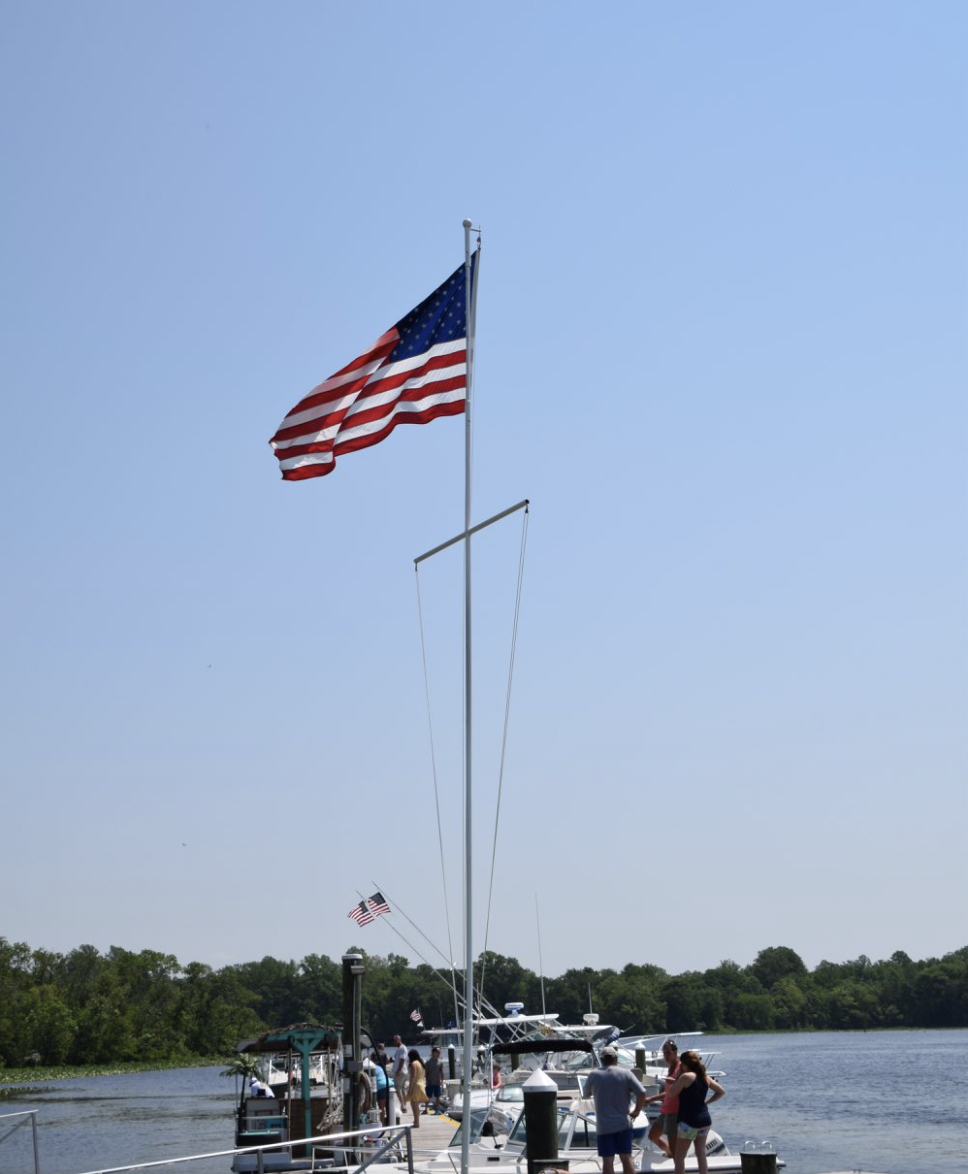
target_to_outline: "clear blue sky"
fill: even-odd
[[[968,89],[964,3],[487,3],[148,3],[7,3],[2,14],[3,184],[2,740],[5,895],[0,934],[38,948],[156,949],[215,966],[263,957],[339,956],[350,944],[420,960],[390,926],[438,961],[399,914],[357,931],[345,910],[378,886],[437,944],[448,943],[411,559],[462,526],[462,419],[401,430],[316,483],[284,484],[266,441],[292,404],[401,317],[462,261],[464,216],[483,227],[475,440],[475,518],[533,500],[488,947],[547,973],[648,961],[680,973],[787,944],[806,961],[938,955],[967,944],[965,834],[968,765]],[[476,544],[478,949],[482,944],[519,521],[493,529]],[[422,572],[453,947],[460,958],[460,558],[455,552]]]

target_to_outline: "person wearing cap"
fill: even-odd
[[[249,1095],[253,1097],[274,1098],[274,1094],[269,1086],[260,1081],[257,1077],[252,1076],[250,1080]]]
[[[619,1156],[624,1174],[635,1174],[631,1153],[632,1143],[632,1123],[642,1110],[647,1091],[631,1071],[618,1065],[618,1054],[615,1048],[607,1045],[600,1053],[602,1067],[592,1072],[585,1081],[585,1095],[593,1098],[595,1104],[598,1152],[602,1159],[602,1174],[613,1174],[615,1155]]]

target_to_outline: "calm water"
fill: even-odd
[[[714,1125],[735,1152],[746,1139],[771,1140],[792,1174],[815,1174],[837,1170],[860,1170],[891,1174],[968,1174],[968,1031],[913,1032],[703,1037],[703,1047],[720,1052],[713,1065],[725,1070],[726,1099],[714,1108]],[[71,1174],[232,1148],[235,1082],[212,1068],[92,1078],[52,1083],[0,1102],[0,1113],[37,1108],[42,1174]],[[29,1127],[0,1140],[0,1174],[33,1174]],[[228,1174],[228,1158],[182,1167],[194,1174]],[[12,1122],[0,1121],[0,1139]]]
[[[882,1174],[968,1174],[968,1031],[906,1031],[902,1032],[702,1037],[703,1046],[721,1052],[712,1065],[723,1069],[727,1097],[713,1109],[714,1125],[734,1151],[740,1149],[745,1139],[771,1140],[792,1174],[818,1174],[823,1171],[846,1170],[876,1171]]]

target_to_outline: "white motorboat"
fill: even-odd
[[[474,1174],[524,1174],[527,1169],[527,1121],[525,1115],[519,1115],[506,1138],[493,1130],[493,1119],[485,1111],[473,1110],[470,1116],[470,1171]],[[601,1174],[602,1160],[598,1154],[594,1107],[592,1101],[576,1100],[569,1105],[558,1104],[558,1154],[547,1156],[568,1169],[569,1174]],[[633,1139],[633,1160],[637,1169],[645,1174],[673,1174],[674,1162],[649,1144],[642,1128]],[[731,1153],[720,1135],[711,1130],[707,1136],[706,1149],[707,1168],[713,1174],[742,1174],[741,1155]],[[414,1167],[420,1174],[434,1174],[459,1168],[465,1123],[461,1122],[448,1147],[429,1159],[415,1160]],[[698,1171],[698,1160],[691,1149],[684,1164],[687,1174]],[[778,1168],[784,1165],[783,1160],[777,1160]]]

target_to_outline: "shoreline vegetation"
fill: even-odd
[[[93,1065],[9,1068],[0,1068],[0,1100],[35,1091],[37,1086],[63,1080],[195,1068],[220,1067],[223,1075],[232,1075],[223,1066],[231,1060],[224,1055],[215,1057],[191,1057],[162,1062],[122,1062],[106,1065]],[[715,1035],[812,1035],[828,1029],[808,1028],[764,1031],[740,1031],[733,1029],[721,1029]],[[892,1026],[858,1030],[874,1033],[920,1031],[967,1030],[964,1028],[912,1028]],[[859,1029],[840,1029],[846,1031]]]
[[[226,1061],[223,1057],[190,1057],[165,1061],[141,1062],[127,1061],[110,1064],[87,1064],[75,1066],[60,1065],[54,1066],[31,1066],[16,1068],[0,1068],[0,1099],[31,1090],[18,1086],[30,1085],[31,1089],[50,1082],[88,1077],[113,1076],[156,1071],[223,1066]],[[6,1087],[16,1084],[18,1088]]]
[[[60,955],[0,937],[0,1083],[32,1082],[87,1075],[216,1064],[234,1052],[237,1041],[281,1024],[303,1022],[339,1023],[342,1013],[342,963],[314,953],[297,962],[271,958],[214,969],[196,961],[182,966],[174,956],[148,950],[135,953],[113,946],[104,955],[88,944]],[[629,963],[620,970],[581,968],[543,979],[514,960],[488,950],[477,961],[474,982],[494,1008],[517,1000],[530,1009],[548,1005],[563,1024],[579,1022],[590,1009],[626,1034],[702,1031],[715,1034],[968,1027],[968,946],[942,957],[914,961],[901,950],[876,963],[865,956],[842,963],[822,962],[810,971],[792,948],[777,945],[760,951],[748,967],[727,960],[706,971],[671,975],[655,963]],[[376,956],[351,946],[364,960],[363,1023],[376,1040],[398,1033],[419,1041],[410,1013],[420,1007],[425,1023],[444,1027],[458,1018],[448,976],[424,963],[413,967],[403,955]]]

